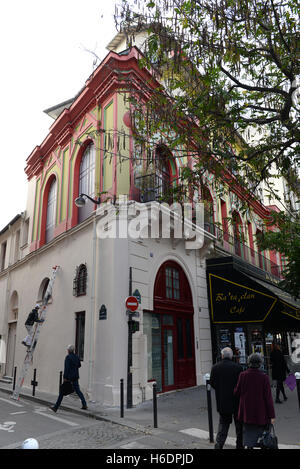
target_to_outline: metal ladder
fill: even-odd
[[[44,322],[40,323],[37,323],[33,333],[30,347],[27,350],[25,358],[23,364],[20,376],[19,376],[17,384],[11,398],[17,400],[19,399],[19,394],[22,387],[28,370],[31,366],[33,362],[33,356],[37,343],[40,334],[41,328]],[[42,303],[41,311],[39,319],[45,320],[47,306],[52,294],[53,287],[59,266],[54,266],[52,269],[52,274],[45,293]]]

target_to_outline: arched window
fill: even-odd
[[[258,255],[259,267],[264,270],[266,269],[266,267],[265,262],[266,264],[265,252],[259,249],[258,251]],[[257,228],[256,233],[256,239],[258,239],[263,236],[261,235],[263,234],[262,230],[261,230]]]
[[[74,296],[81,296],[86,294],[87,278],[87,268],[85,264],[81,264],[80,266],[76,268],[76,275],[73,284],[73,292]]]
[[[214,211],[213,200],[210,191],[207,186],[202,186],[201,191],[201,199],[204,204],[204,226],[205,230],[211,233],[215,234],[214,217]]]
[[[56,179],[53,179],[49,190],[47,204],[47,215],[46,220],[45,239],[46,243],[47,243],[53,239],[54,235],[54,230],[56,222],[56,212],[57,190],[57,183]]]
[[[17,321],[18,317],[18,305],[19,301],[18,298],[18,294],[15,290],[12,295],[11,294],[9,313],[9,317],[8,322],[10,322]]]
[[[232,216],[233,228],[234,246],[234,250],[235,254],[241,257],[243,257],[243,228],[241,219],[238,213],[237,212],[233,212]]]
[[[95,148],[93,144],[89,144],[84,153],[81,160],[79,172],[79,194],[85,194],[93,198],[95,197]],[[90,216],[94,209],[94,204],[90,200],[86,199],[85,206],[79,209],[78,220],[79,223],[83,221]]]
[[[50,303],[52,302],[52,296],[46,298],[46,294],[50,279],[46,277],[47,278],[44,278],[40,285],[38,293],[37,302],[41,303],[45,301],[45,302]]]
[[[171,183],[170,160],[172,156],[169,150],[165,146],[161,145],[157,147],[155,153],[155,172],[157,192],[158,197],[165,196],[170,190]]]

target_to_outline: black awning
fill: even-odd
[[[230,264],[226,263],[213,263],[207,266],[207,277],[211,320],[213,324],[256,323],[263,323],[267,328],[272,329],[296,331],[300,331],[300,302],[293,299],[291,295],[281,289],[277,286],[247,273],[245,273],[245,269],[238,269],[234,262]]]

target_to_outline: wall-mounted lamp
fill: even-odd
[[[99,205],[101,201],[99,196],[96,200],[91,198],[91,197],[86,194],[80,194],[80,196],[75,199],[75,205],[79,208],[83,207],[86,203],[86,201],[85,197],[91,201],[95,204]]]

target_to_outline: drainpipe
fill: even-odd
[[[93,220],[93,229],[92,252],[92,266],[91,273],[92,271],[91,280],[91,288],[90,311],[90,331],[89,340],[90,344],[89,353],[89,358],[88,381],[88,387],[87,391],[90,401],[92,397],[93,374],[94,368],[94,362],[95,340],[95,322],[96,314],[95,287],[98,276],[98,257],[96,229],[96,214]]]

